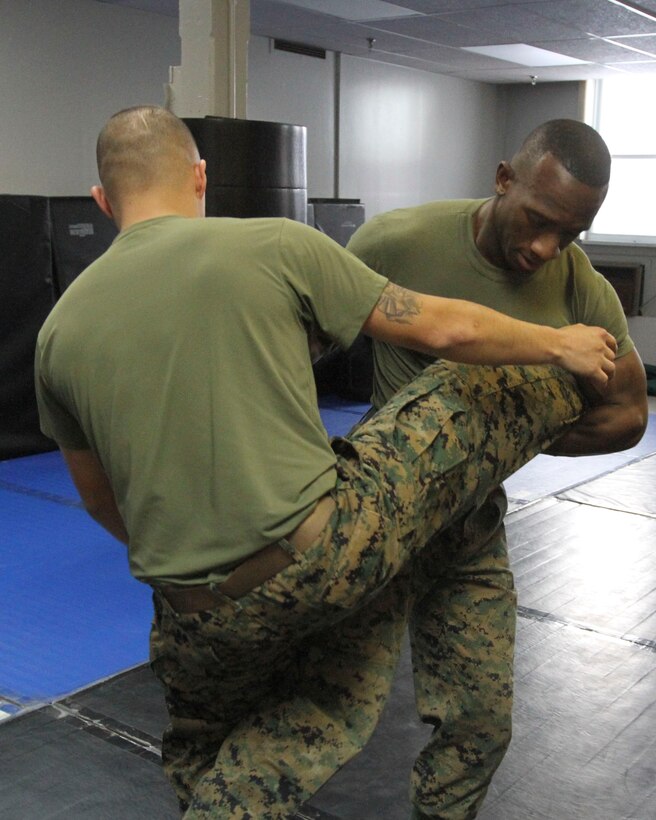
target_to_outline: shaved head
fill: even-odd
[[[109,201],[115,205],[124,197],[142,193],[147,190],[159,187],[173,188],[184,181],[190,167],[199,161],[197,146],[187,126],[175,115],[163,108],[155,106],[139,106],[120,111],[110,118],[98,136],[96,151],[97,163],[100,180]]]
[[[550,154],[578,181],[591,187],[599,188],[607,185],[609,181],[611,160],[609,151],[604,141],[597,131],[580,121],[568,119],[556,119],[543,123],[530,133],[513,159],[511,163],[519,173],[534,168],[546,154]]]

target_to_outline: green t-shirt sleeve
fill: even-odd
[[[626,317],[617,293],[609,281],[594,269],[586,254],[577,245],[572,245],[566,250],[570,256],[570,269],[573,273],[572,279],[573,283],[572,303],[573,307],[574,321],[590,325],[603,327],[611,333],[617,341],[618,347],[617,357],[620,358],[633,350],[635,345],[629,335]]]
[[[316,229],[288,220],[284,220],[280,236],[281,270],[298,300],[300,314],[303,321],[316,324],[323,332],[345,348],[352,344],[378,300],[387,282],[386,278],[376,273],[350,252]]]
[[[40,428],[44,435],[54,440],[59,447],[75,450],[83,450],[91,448],[79,424],[73,416],[59,399],[49,385],[46,373],[47,366],[42,357],[40,344],[37,344],[35,359],[35,389],[40,422]]]

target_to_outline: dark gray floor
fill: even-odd
[[[515,498],[507,529],[520,600],[516,669],[515,726],[512,746],[493,782],[479,820],[656,820],[656,457],[643,450],[637,456],[601,469],[578,485],[561,477],[560,488],[532,498]],[[166,720],[159,689],[144,666],[59,701],[0,724],[0,817],[10,820],[151,820],[176,819],[176,804],[160,770],[157,740]],[[405,651],[384,717],[367,749],[326,784],[300,816],[346,820],[401,820],[408,816],[407,781],[413,758],[428,732],[415,718],[409,658]]]

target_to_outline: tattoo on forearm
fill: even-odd
[[[421,310],[421,306],[420,301],[413,292],[407,290],[393,283],[388,283],[381,295],[376,307],[390,321],[400,323],[411,324],[414,317],[420,314]]]

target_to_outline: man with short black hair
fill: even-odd
[[[618,340],[617,371],[611,387],[549,450],[556,455],[583,455],[612,452],[636,445],[646,428],[647,410],[644,368],[630,338],[622,307],[611,285],[595,270],[574,239],[589,228],[606,195],[610,176],[610,155],[602,137],[593,129],[579,121],[560,119],[544,123],[530,134],[510,162],[502,161],[497,168],[493,198],[435,202],[378,215],[356,231],[347,247],[366,264],[400,286],[444,297],[472,300],[521,319],[559,327],[575,321],[605,326]],[[503,525],[507,502],[500,486],[477,511],[437,538],[442,548],[422,551],[415,562],[409,619],[418,714],[435,728],[430,741],[417,760],[413,774],[414,818],[436,817],[452,820],[475,817],[488,785],[510,742],[516,598]],[[379,408],[435,360],[432,356],[374,340],[373,406]]]

